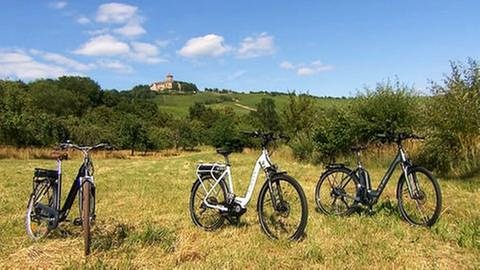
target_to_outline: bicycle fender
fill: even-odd
[[[343,168],[347,168],[345,164],[341,163],[334,163],[332,164],[328,164],[326,167],[326,169],[332,169]]]

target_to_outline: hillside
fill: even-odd
[[[163,94],[156,97],[157,104],[159,105],[160,110],[177,115],[184,116],[188,114],[188,108],[197,102],[203,103],[212,108],[221,108],[228,107],[233,109],[237,113],[243,114],[248,112],[255,108],[256,104],[260,102],[262,98],[270,98],[274,100],[278,110],[280,110],[288,103],[288,95],[275,95],[255,93],[226,93],[200,92],[196,94],[175,94],[169,95]],[[349,99],[331,98],[315,98],[315,101],[319,107],[331,107],[344,106],[349,103]]]

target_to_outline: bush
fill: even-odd
[[[406,132],[410,132],[419,127],[419,97],[415,95],[414,89],[405,85],[397,81],[394,83],[387,82],[378,84],[374,90],[366,89],[365,93],[358,94],[356,99],[352,105],[352,114],[354,115],[353,124],[356,127],[352,131],[360,143],[365,143],[374,137],[375,134],[382,133],[389,131]]]
[[[283,128],[283,132],[287,134],[290,138],[289,145],[292,149],[294,157],[301,160],[314,161],[312,157],[315,153],[315,143],[312,137],[315,129],[319,122],[313,120],[320,118],[320,116],[314,103],[313,98],[307,95],[297,95],[294,93],[290,93],[287,105],[283,108],[281,116],[281,121]]]
[[[467,66],[456,63],[451,63],[451,74],[445,77],[443,84],[432,84],[431,89],[434,96],[427,105],[424,113],[427,117],[425,123],[429,137],[418,158],[424,165],[437,171],[442,175],[449,175],[459,177],[468,176],[477,172],[480,170],[480,69],[477,62],[469,59]]]
[[[314,134],[313,138],[316,155],[312,161],[316,162],[333,162],[338,155],[347,153],[350,151],[350,147],[358,141],[358,136],[357,129],[355,125],[354,116],[347,110],[330,109],[324,113]]]

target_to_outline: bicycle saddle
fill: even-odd
[[[233,151],[229,149],[221,148],[217,148],[216,151],[217,153],[226,157],[228,157],[228,155],[230,155]]]

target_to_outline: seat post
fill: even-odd
[[[228,156],[229,155],[223,155],[227,166],[230,166],[230,162]]]
[[[360,167],[362,167],[361,158],[361,152],[362,151],[358,150],[356,152],[355,150],[356,156],[357,166]]]

